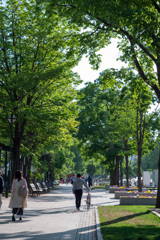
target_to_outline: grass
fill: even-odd
[[[6,197],[6,193],[5,190],[2,194],[3,197]],[[11,195],[10,191],[8,194],[8,197],[12,196]]]
[[[117,205],[119,206],[104,206],[98,207],[99,216],[100,220],[102,236],[103,236],[103,240],[160,240],[160,218],[152,213],[151,213],[150,209],[153,209],[153,206],[139,206],[135,205],[131,206],[123,206]]]
[[[94,186],[95,189],[105,189],[105,186]]]

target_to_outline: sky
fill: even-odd
[[[100,73],[101,72],[106,69],[109,68],[114,68],[119,69],[123,66],[125,66],[126,65],[119,60],[120,61],[115,60],[120,56],[120,52],[117,48],[117,40],[115,39],[113,39],[111,44],[108,46],[102,49],[97,53],[100,53],[102,56],[102,61],[98,70],[93,70],[90,65],[88,59],[84,56],[78,65],[73,70],[73,71],[78,73],[83,81],[83,83],[78,87],[79,89],[83,87],[85,82],[94,82],[94,80],[98,78]]]
[[[119,60],[120,61],[115,60],[120,57],[120,52],[117,47],[117,39],[113,39],[111,44],[108,46],[102,49],[97,53],[100,53],[102,56],[102,61],[98,70],[93,70],[90,65],[88,59],[84,56],[77,66],[73,69],[73,71],[78,73],[83,81],[83,83],[78,86],[78,89],[80,89],[84,87],[86,82],[93,82],[98,78],[100,73],[106,69],[108,68],[112,68],[119,69],[123,66],[125,66],[127,65]],[[159,104],[155,104],[157,105],[151,105],[151,109],[148,111],[151,112],[160,107]]]

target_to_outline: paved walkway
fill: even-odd
[[[99,229],[99,220],[97,214],[97,206],[102,205],[114,205],[119,204],[119,200],[115,199],[113,194],[109,194],[108,191],[97,189],[91,190],[92,202],[93,206],[91,207],[90,211],[87,211],[85,202],[87,194],[84,189],[82,201],[81,210],[77,211],[75,207],[75,200],[71,190],[72,188],[71,184],[66,185],[61,185],[57,187],[49,193],[42,195],[38,197],[29,197],[28,202],[28,207],[24,211],[23,221],[19,221],[17,216],[15,223],[10,220],[12,215],[10,209],[8,209],[9,198],[7,199],[3,198],[3,202],[2,207],[0,211],[0,239],[3,240],[52,240],[98,240],[102,239]]]

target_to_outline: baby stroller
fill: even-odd
[[[90,210],[91,202],[91,195],[89,191],[88,192],[86,202],[87,206],[87,210]]]

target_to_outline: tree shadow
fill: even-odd
[[[21,231],[13,233],[0,233],[0,239],[3,240],[7,239],[8,240],[16,239],[16,240],[20,239],[21,240],[23,239],[28,240],[57,240],[66,239],[70,240],[83,239],[91,239],[96,240],[96,232],[95,225],[93,225],[89,227],[78,228],[80,229],[75,229],[67,231],[57,232],[49,233],[45,233],[42,231]],[[15,225],[15,222],[14,223]]]
[[[111,224],[118,223],[122,221],[123,221],[135,218],[136,217],[148,214],[150,214],[150,212],[148,209],[146,212],[138,213],[126,216],[120,217],[116,219],[109,221],[101,223],[102,228],[103,226],[107,226]]]
[[[110,224],[114,224],[122,222],[126,220],[132,219],[139,216],[150,214],[150,210],[145,211],[147,212],[138,213],[127,216],[120,217],[116,219],[109,221],[104,222],[100,224],[103,237],[104,240],[106,239],[115,240],[148,240],[150,239],[155,240],[159,240],[160,238],[160,228],[152,225],[152,223],[152,221],[150,225],[143,226],[141,225],[140,224],[134,227],[125,225],[127,226],[113,227],[115,226]]]
[[[61,202],[67,200],[69,200],[73,198],[74,200],[74,196],[72,192],[70,191],[72,190],[66,191],[66,188],[64,194],[63,192],[63,188],[60,188],[58,191],[56,188],[56,191],[52,190],[51,192],[42,194],[39,196],[29,196],[28,201],[33,200],[34,200],[34,202]]]
[[[71,195],[72,196],[63,196],[65,195],[59,196],[59,193],[58,196],[54,195],[42,195],[34,199],[34,202],[58,202],[72,199],[73,198],[75,197]],[[30,200],[29,198],[28,200]]]

